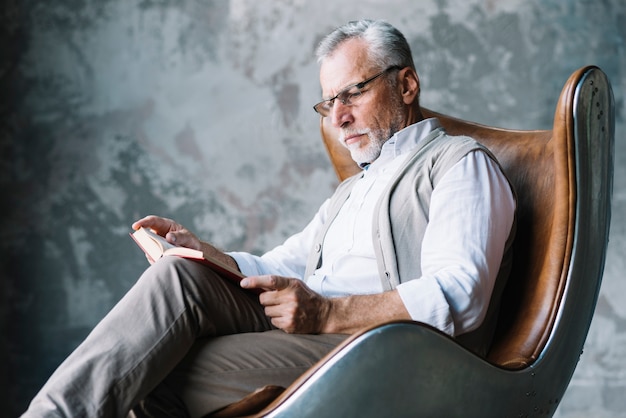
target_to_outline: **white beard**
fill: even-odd
[[[349,149],[351,154],[351,158],[359,165],[369,164],[378,158],[381,152],[383,145],[388,140],[379,134],[383,133],[378,131],[378,135],[370,131],[365,132],[369,139],[368,145],[362,148],[360,143],[357,143],[346,145],[343,139],[343,132],[340,138],[341,143]]]
[[[404,118],[403,105],[401,99],[397,97],[390,105],[394,110],[392,119],[388,129],[364,129],[359,131],[341,130],[339,138],[340,143],[349,149],[353,160],[360,165],[370,164],[379,157],[383,146],[395,133],[402,129]],[[369,141],[366,147],[362,147],[359,142],[349,145],[345,144],[345,138],[355,134],[367,134]]]

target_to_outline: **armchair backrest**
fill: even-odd
[[[573,168],[569,163],[568,153],[574,152],[566,146],[567,138],[552,131],[512,131],[482,126],[427,112],[438,117],[450,134],[463,134],[473,137],[492,151],[500,163],[512,184],[517,195],[518,226],[513,251],[514,256],[512,270],[502,298],[497,330],[487,357],[494,363],[507,368],[519,368],[527,366],[537,358],[549,335],[549,331],[557,313],[559,301],[565,285],[573,235],[573,216],[576,193],[573,183]]]
[[[514,187],[518,198],[518,225],[514,248],[514,259],[512,271],[502,298],[497,330],[487,358],[492,363],[507,369],[521,369],[537,361],[552,336],[572,273],[573,255],[576,249],[586,245],[582,240],[589,238],[601,246],[594,253],[590,269],[596,273],[592,279],[590,301],[586,302],[588,317],[576,333],[586,335],[598,292],[608,233],[612,174],[613,100],[610,87],[603,73],[597,67],[585,67],[575,72],[564,86],[557,105],[552,130],[513,130],[496,128],[465,121],[424,109],[424,117],[437,117],[449,134],[471,136],[486,146],[495,154]],[[339,133],[322,117],[321,124],[322,136],[339,179],[347,178],[359,170],[344,147],[336,139]],[[599,230],[582,232],[580,216],[581,199],[596,199],[594,212],[600,219],[594,220]],[[602,154],[594,149],[579,148],[590,141],[587,137],[610,142]],[[586,187],[581,197],[581,186]],[[596,235],[587,237],[587,233]]]

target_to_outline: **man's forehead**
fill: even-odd
[[[365,41],[358,39],[344,41],[332,54],[324,59],[320,67],[320,82],[322,89],[323,97],[329,97],[335,94],[342,89],[352,84],[358,83],[370,74],[372,65],[369,62]]]

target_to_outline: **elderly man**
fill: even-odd
[[[484,351],[491,337],[495,308],[510,265],[510,245],[514,229],[515,198],[507,180],[489,152],[470,138],[448,136],[435,119],[424,119],[419,106],[420,83],[405,36],[386,22],[365,20],[346,24],[325,37],[318,49],[323,100],[313,108],[341,131],[340,140],[364,171],[342,183],[304,229],[261,257],[239,252],[223,253],[171,220],[150,215],[134,223],[132,228],[149,227],[174,244],[198,249],[248,275],[239,288],[200,263],[173,257],[162,259],[149,268],[130,291],[56,371],[32,403],[25,416],[125,416],[132,407],[138,416],[203,416],[266,384],[286,386],[349,335],[362,327],[397,319],[411,319],[431,324],[479,353]],[[260,297],[246,289],[265,289]]]

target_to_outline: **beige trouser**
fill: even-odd
[[[125,417],[138,402],[145,398],[140,412],[161,411],[161,416],[202,416],[239,399],[259,387],[269,384],[286,386],[344,339],[346,335],[289,335],[273,328],[256,296],[221,278],[207,267],[192,261],[167,256],[149,268],[127,294],[95,328],[85,340],[59,367],[33,400],[24,417]]]

